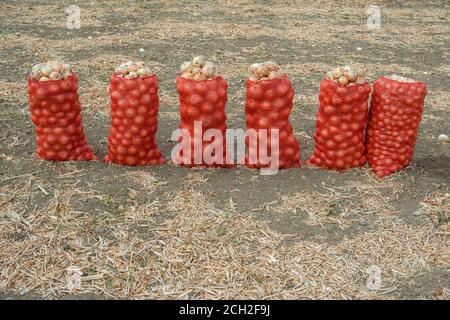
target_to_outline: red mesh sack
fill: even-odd
[[[412,159],[414,151],[418,129],[424,107],[424,99],[427,93],[426,86],[423,82],[415,82],[411,83],[401,82],[384,77],[382,77],[374,82],[374,90],[371,101],[371,106],[368,125],[366,132],[366,140],[367,156],[370,167],[374,170],[378,177],[383,177],[407,166]]]
[[[227,101],[227,94],[228,84],[221,76],[216,76],[210,80],[195,80],[178,77],[176,81],[176,85],[179,96],[180,108],[180,121],[179,128],[189,134],[189,144],[191,148],[189,153],[183,154],[183,150],[177,153],[175,162],[183,166],[224,167],[228,166],[226,163],[226,122],[225,106]],[[206,149],[211,143],[211,141],[203,141],[203,133],[209,129],[216,129],[220,131],[223,137],[222,150],[221,154],[211,154],[214,156],[206,161],[203,156]],[[194,134],[195,122],[201,121],[201,137],[198,137],[202,141],[197,141],[197,135]],[[180,137],[181,142],[184,137]]]
[[[274,151],[271,144],[271,129],[278,129],[278,152],[278,168],[290,168],[300,166],[300,146],[298,141],[294,134],[292,126],[289,119],[293,105],[294,90],[288,77],[284,76],[285,77],[268,80],[254,81],[247,79],[246,84],[246,103],[245,108],[247,132],[255,130],[257,133],[256,138],[258,143],[250,143],[251,136],[246,137],[247,154],[246,155],[246,166],[253,168],[263,168],[275,165],[270,162],[262,161],[260,151],[260,142],[268,145],[268,151],[262,151],[269,155]],[[260,134],[261,129],[266,129],[262,136],[265,137],[267,132],[267,142],[262,142]]]
[[[70,76],[63,80],[59,80],[39,81],[28,78],[28,88],[30,108],[32,116],[32,121],[36,127],[36,137],[37,149],[36,153],[39,158],[46,160],[64,161],[73,160],[96,160],[97,158],[94,154],[92,148],[86,141],[82,124],[81,107],[78,95],[78,79],[76,74],[72,72]]]
[[[342,86],[328,79],[324,79],[320,84],[319,105],[319,109],[316,116],[316,129],[314,135],[315,148],[313,154],[308,161],[309,164],[324,168],[339,170],[347,169],[364,165],[366,161],[364,139],[364,131],[368,115],[368,98],[371,91],[371,86],[367,83],[350,86]]]
[[[156,75],[142,78],[128,79],[123,78],[114,73],[110,83],[110,94],[111,122],[110,133],[108,141],[108,154],[105,158],[105,161],[117,164],[134,166],[155,165],[164,163],[164,159],[155,141],[155,136],[157,131],[159,102],[158,91],[158,80]]]

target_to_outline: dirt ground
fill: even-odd
[[[449,212],[450,144],[437,143],[437,135],[450,133],[450,3],[446,1],[379,1],[382,17],[381,30],[366,29],[368,1],[219,1],[215,2],[59,1],[1,1],[0,63],[0,298],[36,299],[72,298],[193,299],[205,298],[324,299],[450,299]],[[219,72],[230,84],[227,107],[228,127],[244,128],[245,79],[250,62],[276,60],[288,73],[294,84],[296,92],[291,120],[301,144],[303,161],[312,153],[319,83],[326,71],[339,64],[360,63],[367,67],[369,80],[394,72],[414,77],[427,83],[429,90],[414,159],[409,168],[380,180],[367,167],[341,172],[302,168],[283,171],[273,176],[260,176],[258,172],[242,167],[235,169],[185,169],[170,164],[139,168],[110,165],[100,162],[55,163],[36,160],[34,132],[28,109],[26,78],[32,64],[52,59],[61,59],[73,64],[79,77],[79,92],[83,108],[83,121],[88,140],[99,157],[105,156],[109,122],[109,79],[115,66],[130,59],[143,59],[154,69],[160,80],[160,104],[158,143],[167,159],[174,144],[168,140],[178,123],[178,103],[174,80],[180,64],[198,53],[208,56],[219,65]],[[81,7],[81,30],[66,29],[67,8],[71,3]],[[378,269],[381,283],[373,277]]]

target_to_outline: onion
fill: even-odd
[[[130,65],[128,68],[128,69],[130,73],[133,72],[137,72],[138,68],[139,69],[137,65],[133,64],[134,65]]]
[[[400,82],[411,83],[417,82],[414,79],[405,77],[400,75],[395,74],[391,74],[393,75],[386,76],[386,78]]]
[[[51,60],[44,63],[39,63],[33,66],[31,72],[30,77],[35,80],[40,80],[44,81],[65,79],[71,75],[72,69],[70,65],[56,60]]]
[[[54,71],[50,73],[49,78],[49,79],[54,80],[58,80],[62,79],[62,77],[61,73]]]
[[[197,67],[201,67],[205,64],[206,60],[204,56],[197,56],[192,59],[192,64]]]
[[[347,77],[343,75],[341,76],[337,79],[337,82],[341,85],[347,85],[349,81]]]
[[[47,64],[41,68],[41,74],[45,76],[48,76],[52,71],[52,67],[51,69],[50,65],[47,65]]]
[[[115,69],[115,73],[120,76],[129,79],[141,78],[146,77],[152,74],[151,70],[148,66],[147,67],[143,61],[138,61],[136,62],[132,61],[128,61],[126,62],[121,64]]]
[[[57,73],[61,73],[63,72],[63,68],[62,64],[61,64],[57,62],[51,64],[52,71]]]
[[[250,65],[249,70],[250,75],[255,74],[260,66],[262,64],[256,63],[254,63]]]
[[[193,74],[189,72],[186,72],[182,74],[182,77],[186,79],[192,79],[194,75]]]
[[[249,79],[253,81],[275,79],[284,76],[284,73],[282,73],[280,68],[276,63],[271,61],[266,61],[268,62],[259,63],[255,63],[251,65],[250,64],[249,70],[250,74]]]
[[[202,73],[207,77],[211,77],[213,76],[215,72],[215,68],[214,64],[210,62],[206,62],[202,69]]]
[[[278,65],[274,62],[270,61],[264,63],[266,67],[269,72],[272,71],[278,71],[280,69]]]
[[[199,73],[200,74],[195,74],[193,77],[193,79],[198,81],[205,80],[206,80],[206,78],[203,74]]]
[[[187,72],[192,70],[192,63],[190,61],[186,61],[185,63],[184,61],[180,68],[180,71],[183,72]]]
[[[137,70],[137,74],[139,77],[143,77],[147,75],[147,71],[143,68],[141,68]]]
[[[331,71],[327,73],[327,78],[332,81],[341,85],[345,86],[365,83],[365,70],[356,70],[350,65],[342,67],[338,67]]]
[[[216,69],[214,63],[209,61],[206,61],[205,57],[201,56],[196,56],[190,61],[185,62],[181,65],[180,69],[180,73],[182,78],[198,80],[198,81],[203,80],[211,80],[214,76]]]
[[[271,71],[269,75],[269,79],[275,79],[279,77],[280,76],[278,72],[279,71]]]

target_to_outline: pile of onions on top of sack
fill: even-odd
[[[328,79],[340,85],[345,86],[353,86],[362,84],[366,82],[365,77],[365,70],[361,69],[357,69],[356,67],[349,65],[342,67],[338,67],[331,71],[327,72],[327,79]]]
[[[121,64],[115,69],[115,73],[120,77],[122,77],[128,79],[144,78],[153,75],[153,73],[151,69],[142,61],[128,61],[126,62]]]
[[[191,79],[199,81],[204,80],[212,80],[216,75],[216,68],[213,62],[209,61],[208,62],[204,56],[196,56],[190,61],[186,61],[181,65],[180,72],[181,77],[187,79]]]
[[[250,65],[249,70],[249,80],[254,81],[275,79],[284,77],[286,75],[276,63],[271,61],[266,61],[268,62],[256,63]]]
[[[53,60],[46,62],[37,64],[33,66],[29,77],[33,80],[41,81],[58,80],[63,80],[70,76],[73,70],[71,65],[60,61]]]

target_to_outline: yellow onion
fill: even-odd
[[[203,74],[199,73],[200,74],[195,74],[193,78],[193,79],[198,81],[202,80],[206,80],[206,78]]]
[[[354,72],[351,70],[352,71],[347,71],[345,74],[346,77],[348,78],[349,82],[355,82],[358,78],[358,74]]]
[[[265,62],[264,64],[269,72],[272,71],[278,71],[279,69],[279,67],[275,62],[269,61]]]
[[[192,72],[194,75],[202,73],[201,72],[201,68],[197,67],[193,67],[195,68],[192,68]]]
[[[256,69],[256,75],[261,78],[267,76],[269,72],[268,71],[266,67],[267,66],[261,65]]]
[[[349,82],[347,77],[343,75],[341,76],[337,79],[337,82],[341,85],[347,85],[348,83]]]
[[[63,67],[61,63],[57,62],[53,63],[52,62],[51,67],[53,72],[62,73],[63,69]]]
[[[202,67],[206,61],[205,57],[203,56],[197,56],[192,59],[192,64],[197,67]]]
[[[62,75],[58,72],[54,71],[50,73],[49,78],[49,79],[54,80],[58,80],[62,79]]]
[[[137,78],[138,76],[138,75],[136,71],[130,71],[128,75],[129,78],[132,79]]]
[[[279,78],[281,77],[281,73],[277,71],[271,71],[269,74],[269,79],[274,79]]]
[[[147,75],[147,71],[143,68],[141,68],[137,70],[137,75],[140,77],[145,77]]]
[[[215,72],[215,68],[214,64],[210,62],[206,62],[201,71],[207,77],[211,77],[213,76]]]
[[[182,72],[182,77],[186,79],[193,79],[194,75],[192,73],[188,72],[184,72],[183,74]]]

